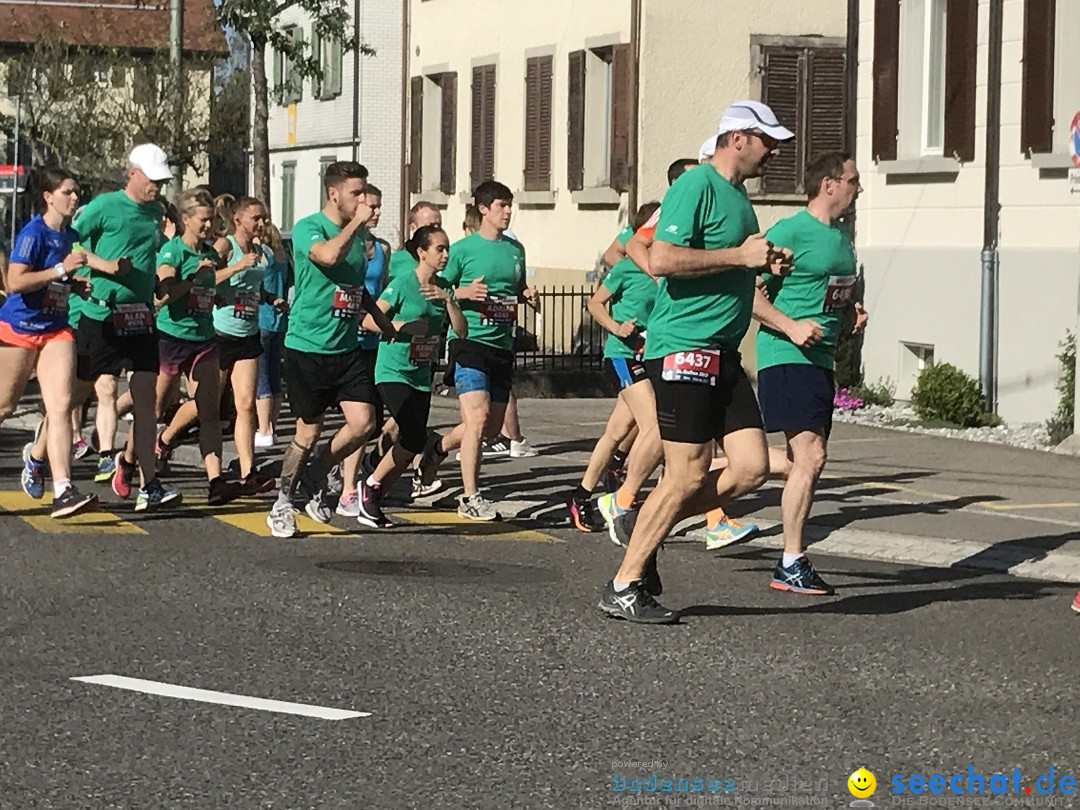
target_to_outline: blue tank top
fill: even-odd
[[[387,261],[387,252],[383,242],[376,240],[373,258],[367,262],[365,272],[364,285],[373,300],[377,300],[383,292],[385,272]],[[358,344],[365,349],[377,349],[381,339],[381,334],[360,330],[358,334]]]
[[[58,280],[41,289],[27,293],[11,293],[0,308],[0,318],[16,332],[24,334],[44,334],[58,331],[68,326],[68,301],[71,288]],[[55,231],[47,225],[40,214],[34,216],[19,232],[9,258],[9,263],[25,264],[35,271],[50,268],[61,262],[71,252],[73,244],[79,240],[77,232],[69,226],[62,231]]]

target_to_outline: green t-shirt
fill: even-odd
[[[658,359],[674,352],[725,347],[735,351],[748,328],[751,317],[756,273],[748,268],[730,268],[721,272],[696,278],[664,278],[660,280],[656,303],[649,322],[650,334],[645,353],[646,359]],[[758,231],[758,221],[744,188],[734,186],[710,164],[704,164],[686,172],[672,185],[663,199],[655,240],[696,249],[719,249],[736,247]]]
[[[263,244],[257,252],[261,254],[256,264],[232,276],[217,288],[222,303],[213,310],[213,325],[216,332],[227,336],[241,338],[259,334],[259,308],[262,295],[263,279],[268,267],[273,261],[273,253]],[[239,261],[245,253],[234,238],[230,235],[228,239],[231,249],[227,264],[232,265]]]
[[[326,355],[344,354],[357,348],[357,318],[362,312],[359,292],[363,284],[365,267],[364,228],[357,230],[344,260],[331,267],[320,267],[310,259],[309,250],[313,244],[330,240],[343,230],[321,211],[296,222],[292,232],[295,271],[294,294],[284,345],[293,350]]]
[[[391,320],[409,322],[423,318],[427,319],[427,337],[422,339],[413,338],[411,343],[393,343],[383,342],[379,347],[375,370],[376,383],[403,383],[421,391],[430,391],[432,384],[432,368],[444,323],[447,317],[446,308],[441,302],[430,301],[422,295],[418,276],[414,272],[397,275],[379,298],[390,303],[390,307],[386,314]],[[447,290],[453,290],[452,284],[438,275],[433,278],[433,284]]]
[[[456,288],[468,286],[474,279],[482,277],[489,290],[486,301],[460,301],[468,325],[468,339],[497,349],[508,350],[512,349],[518,298],[524,288],[525,260],[524,248],[518,242],[504,238],[488,240],[476,232],[453,244],[443,276]]]
[[[400,275],[404,273],[415,271],[418,264],[418,260],[413,258],[411,254],[406,249],[401,249],[392,253],[390,259],[388,267],[388,279],[391,281],[395,279]]]
[[[156,276],[156,253],[161,243],[160,230],[163,209],[157,202],[140,204],[131,199],[123,190],[98,195],[85,207],[73,224],[80,237],[80,242],[91,252],[104,259],[112,260],[127,256],[132,261],[132,269],[124,275],[114,276],[91,272],[91,299],[83,309],[83,315],[94,320],[103,321],[110,317],[109,308],[97,301],[113,302],[118,304],[139,303],[152,307]]]
[[[654,306],[658,289],[657,281],[645,273],[630,258],[624,258],[614,265],[602,283],[612,294],[610,312],[613,319],[621,323],[634,318],[639,330],[646,331],[649,318]],[[611,358],[635,358],[639,337],[635,335],[625,339],[609,334],[604,347],[604,356]]]
[[[634,230],[631,224],[628,224],[617,234],[616,239],[621,245],[625,246],[630,240],[634,234]]]
[[[826,225],[805,210],[780,221],[768,230],[767,237],[776,245],[790,248],[794,255],[792,273],[786,277],[766,276],[766,288],[771,301],[783,313],[796,320],[812,320],[822,325],[824,334],[820,342],[808,348],[798,348],[786,335],[763,326],[757,336],[756,351],[759,370],[782,364],[812,364],[829,369],[833,368],[837,341],[846,311],[851,304],[856,272],[855,258],[849,233],[841,224]]]
[[[216,293],[214,268],[196,274],[199,263],[206,258],[216,263],[218,256],[212,248],[201,252],[190,247],[178,236],[168,241],[157,255],[157,266],[169,265],[177,269],[176,280],[185,281],[194,278],[194,283],[190,292],[162,307],[157,314],[157,329],[165,335],[182,340],[193,341],[209,341],[214,335],[212,312]]]

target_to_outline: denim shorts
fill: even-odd
[[[509,401],[510,389],[502,387],[492,380],[488,373],[479,369],[462,366],[457,366],[455,373],[455,387],[459,395],[477,391],[481,391],[489,393],[492,402],[505,404]]]
[[[263,350],[259,358],[257,394],[258,399],[282,396],[282,363],[285,333],[261,331],[260,335]]]

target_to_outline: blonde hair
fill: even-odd
[[[232,233],[234,228],[232,220],[233,206],[236,201],[235,195],[225,193],[219,195],[212,200],[215,216],[215,220],[213,232],[213,238],[217,239]]]
[[[282,253],[283,249],[282,239],[280,231],[276,225],[269,220],[265,220],[263,228],[263,232],[267,246],[269,246],[276,256]]]
[[[463,230],[476,231],[480,228],[482,217],[478,207],[473,204],[467,204],[465,211],[463,225]]]
[[[207,207],[213,209],[215,206],[214,201],[206,191],[201,189],[185,190],[179,194],[177,198],[175,207],[181,216],[192,216],[198,207]]]

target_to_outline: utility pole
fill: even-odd
[[[171,115],[171,130],[172,142],[170,151],[172,174],[172,194],[175,198],[182,190],[183,170],[179,155],[180,131],[182,124],[182,107],[185,96],[182,79],[183,7],[183,0],[170,0],[170,81],[171,89],[170,96],[172,104]]]

